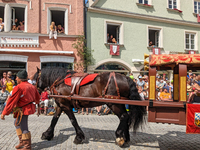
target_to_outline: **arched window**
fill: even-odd
[[[109,72],[114,71],[115,72],[122,73],[126,74],[126,73],[130,72],[127,68],[120,64],[114,63],[105,63],[99,66],[95,69],[95,72]]]

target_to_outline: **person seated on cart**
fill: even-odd
[[[163,87],[163,92],[161,92],[159,97],[161,101],[172,101],[172,98],[170,93],[169,93],[167,88],[165,87]]]
[[[194,91],[190,93],[188,100],[189,103],[200,103],[200,92],[195,88],[191,89]]]

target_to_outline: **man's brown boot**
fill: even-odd
[[[31,150],[31,133],[29,132],[25,134],[22,134],[22,139],[24,147],[25,148],[19,149],[22,150]]]
[[[16,146],[14,147],[17,149],[19,149],[23,147],[22,136],[22,132],[20,128],[15,130],[17,131],[16,132],[18,136],[19,140],[19,144]]]

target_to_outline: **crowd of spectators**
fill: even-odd
[[[0,81],[0,114],[1,114],[5,106],[7,101],[12,94],[12,90],[13,90],[16,84],[15,81],[15,76],[11,74],[13,73],[10,71],[6,72],[3,72],[3,75]],[[49,89],[48,91],[46,87],[41,93],[41,103],[40,101],[41,109],[41,113],[42,111],[44,115],[50,114],[48,113],[53,114],[55,111],[54,105],[56,108],[55,103],[52,99],[49,99]],[[32,80],[33,79],[28,79],[28,82],[31,84],[35,85],[37,83]]]
[[[188,102],[191,102],[192,100],[192,95],[195,94],[195,96],[198,92],[200,90],[196,88],[196,86],[197,84],[199,88],[200,84],[200,74],[198,74],[192,73],[192,70],[189,70],[189,74],[187,76],[187,96]]]
[[[16,18],[14,22],[11,26],[11,29],[14,30],[19,30],[24,31],[24,21],[20,21]],[[4,23],[2,18],[0,18],[0,32],[3,32],[4,30]]]
[[[12,91],[15,85],[15,83],[13,79],[12,72],[10,71],[6,72],[3,72],[3,76],[1,80],[0,81],[0,115],[3,110],[5,106],[8,99],[12,93]]]
[[[171,101],[173,97],[173,80],[170,81],[166,76],[166,74],[161,75],[157,74],[156,79],[156,100],[159,101],[165,100],[166,101]],[[141,74],[136,78],[135,79],[131,73],[129,77],[135,82],[139,93],[141,98],[141,100],[146,100],[148,99],[149,79],[147,75],[143,75],[143,77]]]

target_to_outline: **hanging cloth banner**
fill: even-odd
[[[197,16],[197,22],[200,23],[200,15],[198,13]]]
[[[120,47],[119,45],[110,45],[110,55],[119,55],[119,51]]]
[[[187,120],[186,123],[187,121],[186,126],[187,124],[186,129],[186,133],[200,133],[200,104],[187,104],[187,117],[186,115],[187,119],[186,117]]]
[[[153,54],[158,55],[162,54],[161,53],[161,52],[160,48],[153,48]]]

